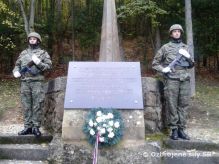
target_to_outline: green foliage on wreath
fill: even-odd
[[[83,127],[83,131],[85,134],[90,144],[94,145],[96,141],[96,137],[99,132],[100,137],[99,138],[99,145],[102,146],[109,146],[117,144],[121,139],[123,135],[124,124],[121,116],[120,112],[115,109],[101,108],[96,108],[90,110],[85,119],[85,122]]]

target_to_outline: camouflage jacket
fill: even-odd
[[[21,52],[15,64],[15,66],[13,70],[13,73],[17,71],[19,71],[19,72],[25,67],[26,67],[29,62],[32,61],[32,57],[34,54],[39,58],[41,59],[41,62],[37,65],[34,64],[31,68],[31,71],[35,72],[37,74],[33,75],[29,72],[27,72],[24,74],[22,74],[21,79],[23,81],[29,80],[36,81],[44,80],[44,75],[43,75],[45,71],[51,69],[52,67],[52,63],[50,57],[46,51],[39,48],[35,49],[28,48]]]
[[[156,54],[152,63],[152,68],[158,71],[158,72],[162,73],[162,69],[166,67],[175,59],[178,54],[179,49],[182,48],[188,51],[188,46],[185,44],[181,42],[182,43],[177,43],[169,42],[161,47]],[[166,76],[163,77],[167,78],[183,80],[188,79],[190,78],[190,74],[188,69],[193,67],[194,63],[192,59],[186,59],[184,58],[185,61],[182,63],[186,63],[186,66],[180,66],[180,68],[178,69],[176,69],[172,72],[164,75]]]

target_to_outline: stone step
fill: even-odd
[[[0,159],[9,159],[14,160],[12,159],[21,160],[34,160],[32,161],[46,160],[48,156],[48,145],[46,144],[1,144],[0,147]]]
[[[172,150],[168,149],[163,151],[162,151],[160,155],[158,156],[162,157],[162,164],[218,164],[219,162],[219,152],[211,151],[206,151],[188,150]]]
[[[48,162],[46,161],[35,161],[21,160],[0,160],[0,164],[48,164]]]
[[[164,141],[164,147],[168,148],[169,149],[175,149],[180,150],[193,149],[205,151],[219,151],[219,143],[210,142],[208,141],[192,140],[186,141],[188,140],[175,140],[167,139],[165,140]]]
[[[0,135],[0,144],[34,144],[47,143],[51,142],[51,141],[53,137],[49,135],[44,135],[38,138],[36,138],[36,137],[32,135],[19,136],[15,135],[17,136],[7,135]]]

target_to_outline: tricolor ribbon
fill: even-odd
[[[100,137],[99,132],[98,132],[96,136],[96,140],[95,145],[93,152],[93,164],[97,164],[98,156],[98,151],[99,137]]]

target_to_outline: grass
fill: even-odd
[[[17,80],[0,80],[0,118],[4,111],[5,111],[10,108],[15,108],[17,105],[19,101],[19,81]]]
[[[149,134],[145,135],[145,140],[148,141],[162,141],[166,139],[167,137],[167,135],[163,133],[155,133],[153,134]]]

